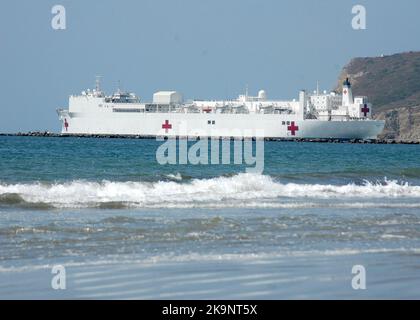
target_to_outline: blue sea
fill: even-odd
[[[300,299],[370,299],[375,298],[420,299],[420,146],[336,143],[264,142],[264,171],[259,173],[246,172],[247,165],[224,164],[194,165],[160,165],[155,156],[162,141],[133,139],[26,137],[0,137],[0,298],[47,299]],[[52,286],[52,267],[62,265],[66,272],[66,289],[57,291]],[[363,266],[366,288],[353,288],[353,266]]]

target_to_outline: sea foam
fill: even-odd
[[[121,204],[134,207],[176,207],[191,206],[242,207],[254,203],[266,204],[268,208],[288,199],[348,199],[411,198],[420,198],[420,186],[413,186],[407,183],[386,180],[374,183],[366,181],[363,185],[350,184],[344,185],[334,185],[283,183],[267,175],[251,174],[240,174],[230,177],[220,177],[208,179],[195,179],[187,182],[177,181],[142,182],[115,182],[109,181],[95,182],[76,180],[65,183],[46,184],[40,183],[18,184],[0,184],[0,204],[9,205],[23,201],[27,203],[40,203],[56,207],[108,207],[103,204],[113,204],[112,207],[117,207]]]

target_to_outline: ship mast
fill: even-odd
[[[96,92],[101,92],[101,80],[102,76],[98,75],[96,77],[95,84],[95,88]]]
[[[122,91],[121,90],[121,80],[118,80],[117,85],[117,92],[119,95]]]

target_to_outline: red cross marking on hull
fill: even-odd
[[[168,133],[168,130],[171,129],[172,129],[172,124],[169,123],[169,120],[165,120],[165,122],[166,123],[162,124],[162,129],[165,129],[165,132]]]
[[[299,127],[295,125],[295,123],[296,122],[292,121],[290,126],[287,127],[287,130],[290,131],[291,131],[291,135],[295,136],[296,135],[296,131],[300,130],[299,129]]]

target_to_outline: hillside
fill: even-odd
[[[386,124],[385,129],[381,137],[386,139],[409,140],[420,140],[420,52],[409,52],[389,56],[365,58],[356,58],[350,61],[350,63],[344,67],[339,79],[339,85],[334,89],[341,90],[341,85],[344,79],[348,76],[352,81],[354,95],[367,95],[374,106],[374,117],[378,119],[386,119]]]

